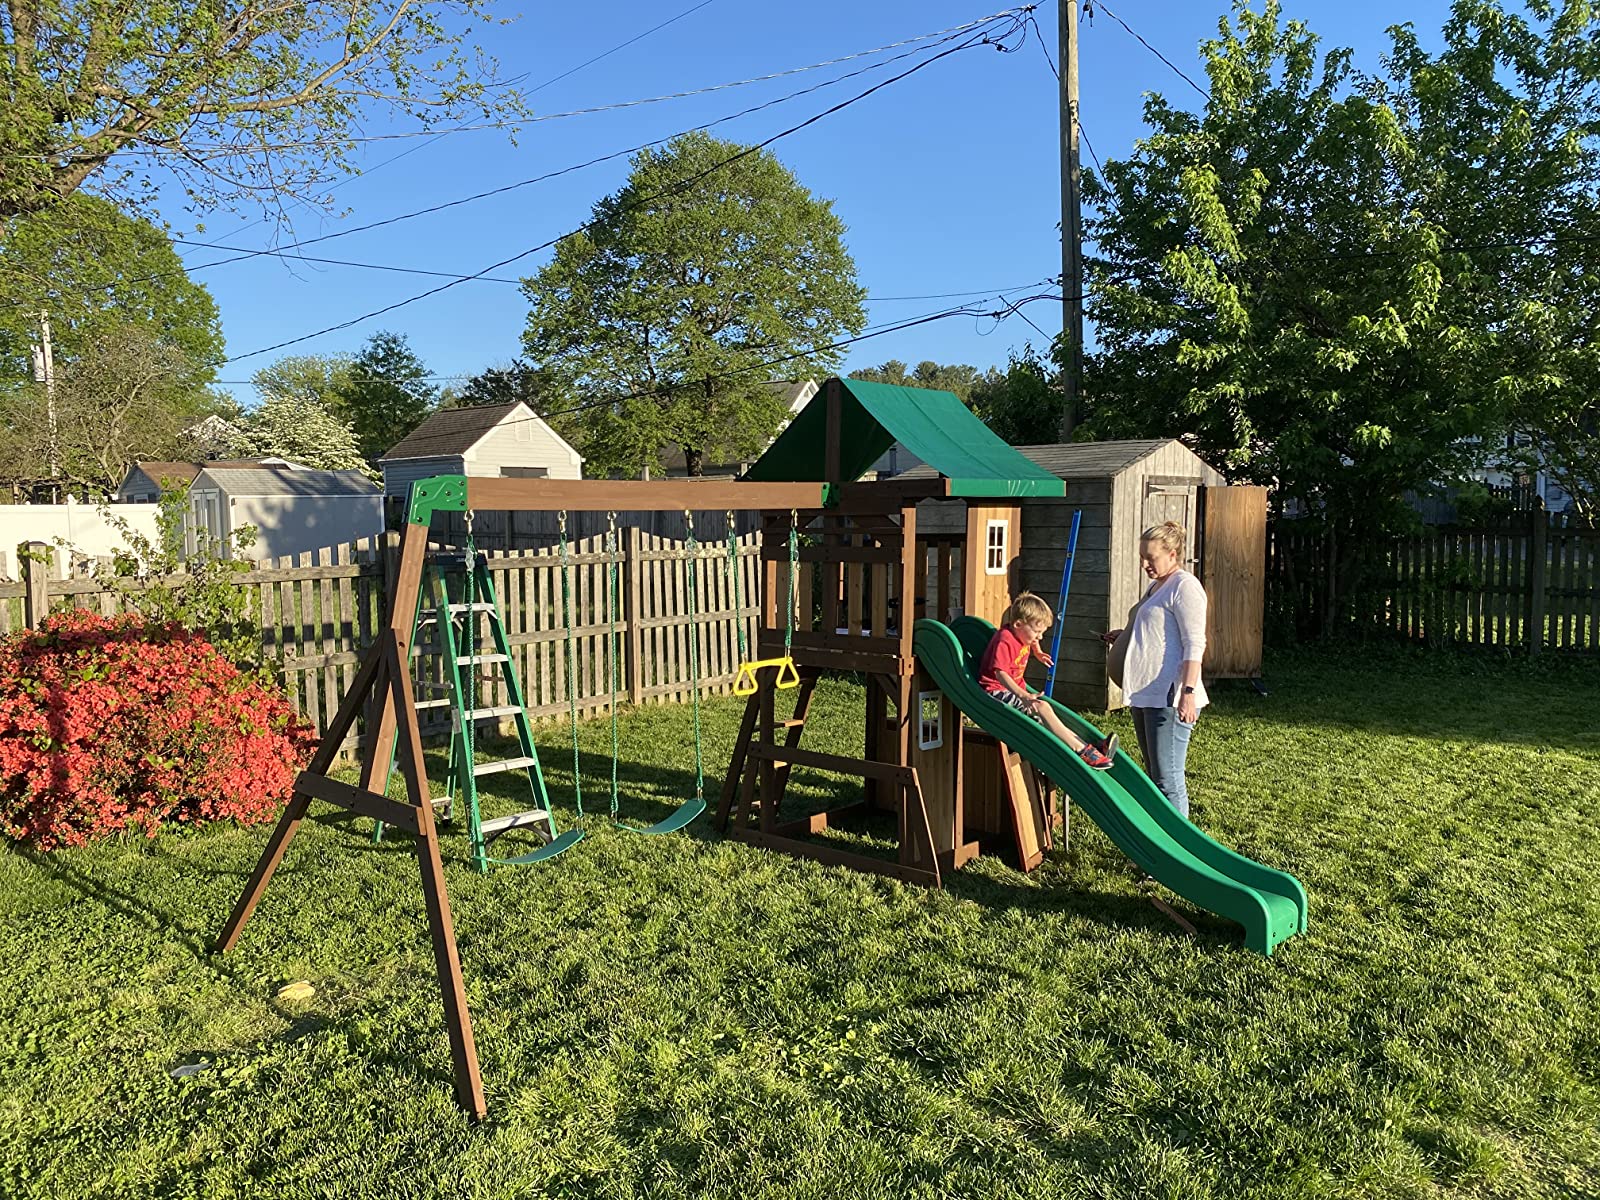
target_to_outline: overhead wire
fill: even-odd
[[[1176,74],[1203,98],[1209,101],[1210,93],[1199,85],[1175,64],[1133,29],[1101,0],[1093,0],[1093,5],[1104,11],[1128,33]]]
[[[707,176],[847,108],[951,55],[979,45],[991,45],[1003,50],[1015,51],[1004,42],[1020,28],[1020,14],[1031,10],[1010,10],[971,32],[969,36],[863,91],[728,157],[658,192],[637,198],[631,203],[634,207],[680,193]],[[598,218],[592,218],[575,228],[490,265],[471,275],[449,281],[427,291],[336,324],[239,355],[230,356],[229,362],[241,361],[345,329],[427,298],[535,254],[593,226]],[[1010,27],[994,37],[988,27],[1010,17]]]

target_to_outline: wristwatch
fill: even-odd
[[[1195,690],[1194,686],[1184,686],[1182,689],[1182,694],[1187,695],[1194,694]]]

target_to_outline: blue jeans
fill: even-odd
[[[1147,773],[1178,812],[1186,818],[1190,815],[1185,774],[1187,753],[1194,725],[1179,720],[1176,708],[1134,707],[1132,711],[1137,737]]]

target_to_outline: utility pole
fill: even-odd
[[[55,376],[53,362],[52,336],[48,311],[40,311],[39,318],[41,337],[40,344],[33,349],[33,363],[35,380],[43,386],[46,400],[47,420],[47,455],[50,480],[53,488],[60,474],[57,420],[55,404]]]
[[[1064,401],[1060,429],[1061,441],[1068,441],[1075,427],[1082,373],[1083,326],[1079,141],[1079,90],[1078,35],[1079,0],[1058,0],[1059,51],[1061,64],[1059,105],[1061,152],[1063,334],[1068,344],[1068,356],[1063,378]]]

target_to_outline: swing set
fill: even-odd
[[[486,1107],[445,881],[433,795],[425,772],[416,691],[409,666],[423,607],[429,526],[435,513],[492,511],[609,512],[608,654],[611,695],[612,745],[611,816],[617,827],[648,835],[680,830],[706,809],[700,727],[698,650],[691,650],[697,793],[660,822],[643,828],[623,823],[618,813],[616,580],[618,559],[614,514],[621,511],[684,511],[690,523],[684,558],[692,560],[700,547],[693,537],[692,512],[739,509],[788,514],[793,529],[796,511],[823,507],[823,483],[563,481],[440,476],[414,484],[385,628],[362,661],[309,766],[296,777],[294,790],[215,946],[223,954],[235,946],[314,799],[413,834],[449,1036],[456,1098],[469,1113],[482,1117]],[[453,762],[446,811],[458,790],[467,798],[474,857],[481,870],[491,863],[530,864],[559,856],[583,838],[582,828],[556,832],[535,750],[522,719],[518,760],[543,804],[499,830],[476,815],[474,722],[515,712],[476,706],[477,666],[494,662],[514,681],[501,630],[494,655],[476,653],[476,631],[468,628],[467,653],[449,655],[462,720],[461,751]],[[454,594],[441,582],[435,589],[435,617],[448,651],[453,647],[455,613],[472,619],[496,606],[478,598],[488,577],[474,546],[468,545],[465,584]],[[567,648],[569,712],[573,724],[574,796],[581,816],[569,554],[563,522],[560,540]],[[371,702],[359,784],[351,785],[330,777],[338,747]],[[530,854],[497,859],[486,852],[494,835],[525,827],[540,829],[550,840]],[[392,763],[398,765],[405,783],[406,801],[389,799],[384,787]],[[699,625],[694,569],[689,570],[690,627]],[[753,676],[774,663],[746,663]],[[520,688],[514,688],[515,711],[522,711]]]

